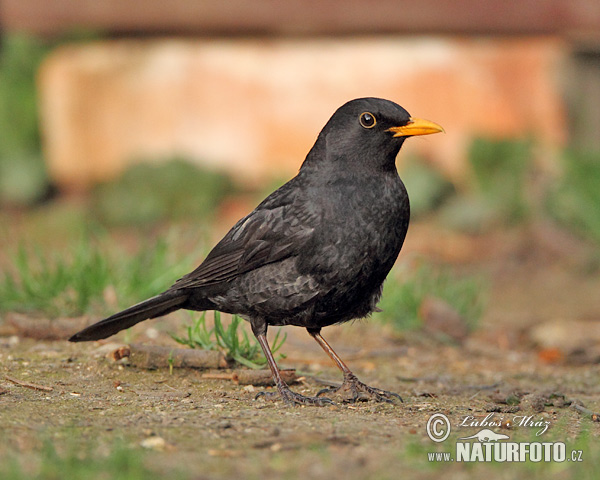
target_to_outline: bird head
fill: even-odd
[[[359,98],[348,102],[339,108],[325,125],[307,159],[308,163],[320,163],[325,162],[331,166],[350,169],[354,167],[371,169],[395,169],[395,159],[404,141],[409,137],[444,132],[442,127],[430,121],[412,117],[405,109],[393,102],[377,98]]]

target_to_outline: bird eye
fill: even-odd
[[[376,120],[374,116],[370,113],[369,112],[365,112],[360,115],[359,120],[360,124],[365,128],[371,128],[376,124]]]

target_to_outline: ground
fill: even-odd
[[[591,411],[600,411],[598,373],[600,368],[594,355],[598,339],[591,336],[571,350],[543,345],[532,332],[546,321],[560,320],[566,327],[568,338],[586,338],[585,322],[598,319],[600,307],[598,275],[583,268],[580,259],[560,254],[561,244],[523,231],[480,239],[469,245],[471,261],[465,268],[485,272],[491,279],[488,304],[478,328],[460,344],[442,342],[421,331],[399,332],[374,321],[361,321],[323,329],[323,334],[363,382],[399,393],[405,401],[400,405],[366,402],[325,407],[289,407],[253,397],[264,387],[245,387],[229,381],[203,379],[201,371],[182,369],[143,370],[113,362],[105,356],[114,347],[105,343],[78,344],[0,336],[0,465],[0,476],[19,478],[54,460],[65,473],[77,459],[100,473],[124,451],[140,459],[140,476],[120,476],[127,468],[112,473],[112,478],[159,478],[168,474],[169,478],[328,478],[439,478],[450,473],[453,478],[570,478],[593,478],[600,461],[600,424],[574,405],[583,405]],[[520,442],[564,442],[568,452],[581,450],[581,462],[545,463],[473,463],[428,461],[428,452],[454,452],[457,439],[475,434],[485,426],[458,426],[466,421],[481,421],[486,418],[500,423],[489,428]],[[304,331],[289,326],[283,366],[296,368],[303,380],[292,388],[310,396],[323,387],[318,380],[341,380],[338,370]],[[173,344],[164,332],[174,329],[175,318],[139,325],[130,335],[143,342]],[[427,434],[428,418],[439,412],[449,417],[452,430],[446,442],[434,443]],[[406,248],[409,256],[421,240],[431,237],[429,229],[417,227]],[[11,382],[10,378],[48,388],[37,391]],[[7,466],[20,464],[17,474]],[[150,327],[159,337],[146,335]],[[547,422],[550,429],[540,433]]]

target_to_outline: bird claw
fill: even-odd
[[[319,397],[319,395],[313,397],[309,397],[296,393],[289,389],[282,389],[277,392],[269,392],[261,391],[255,396],[255,400],[261,397],[265,398],[265,400],[273,401],[281,398],[286,406],[304,405],[321,407],[335,404],[332,400],[326,397]]]
[[[403,403],[401,396],[395,393],[369,386],[358,380],[356,376],[352,375],[348,375],[344,380],[341,386],[337,387],[327,388],[321,390],[316,394],[316,398],[325,393],[336,393],[342,395],[344,403],[355,403],[359,401],[367,401],[372,399],[378,402],[383,402],[392,404]]]

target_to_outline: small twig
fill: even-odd
[[[240,369],[230,372],[209,372],[202,374],[202,379],[229,380],[240,385],[267,386],[275,385],[274,384],[270,370],[265,369],[261,370]],[[285,369],[280,371],[281,377],[286,383],[291,384],[296,383],[298,380],[294,369]]]
[[[590,416],[592,421],[596,422],[600,422],[600,416],[599,414],[592,411],[581,405],[573,403],[572,406],[573,408],[581,413],[585,414]]]
[[[199,350],[174,348],[163,346],[132,344],[126,347],[122,347],[111,353],[112,360],[118,361],[124,358],[128,358],[131,365],[141,368],[153,369],[158,368],[195,368],[199,369],[216,368],[228,368],[228,363],[223,353],[218,351]]]
[[[234,374],[232,373],[220,373],[208,372],[210,373],[205,373],[201,375],[201,378],[206,379],[227,380],[233,380]]]
[[[5,376],[5,379],[17,385],[32,389],[34,390],[45,391],[50,392],[48,391],[53,391],[53,387],[48,387],[37,384],[32,383],[23,381],[7,376]]]

